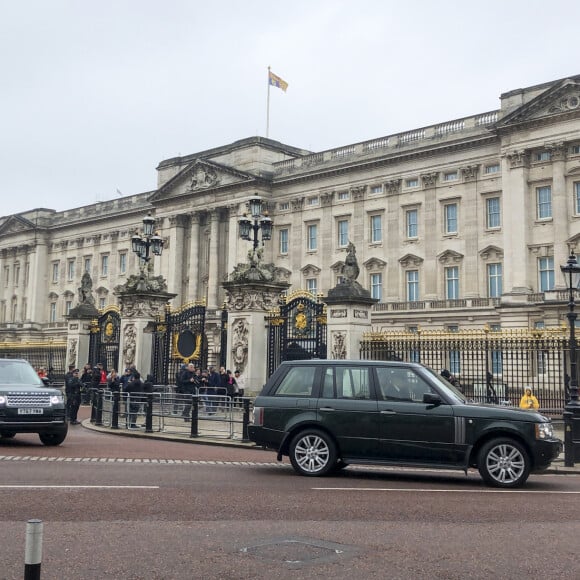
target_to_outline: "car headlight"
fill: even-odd
[[[62,395],[52,395],[50,398],[50,403],[54,405],[57,404],[63,403],[64,400]]]
[[[553,425],[550,423],[536,423],[535,425],[536,439],[545,439],[552,438],[554,433],[553,429]]]
[[[7,401],[5,396],[0,396],[0,405],[2,405],[6,404]]]

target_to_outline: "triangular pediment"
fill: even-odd
[[[480,256],[483,260],[498,260],[503,258],[504,254],[502,249],[494,245],[489,245],[483,249],[479,252]]]
[[[363,266],[369,270],[384,269],[387,264],[387,262],[379,258],[373,257],[366,260],[363,264]]]
[[[456,263],[460,262],[464,257],[464,255],[460,253],[453,250],[446,250],[437,256],[438,260],[443,264],[447,264]]]
[[[340,260],[334,263],[330,266],[331,270],[335,272],[336,273],[341,273],[344,266],[344,261],[340,261]]]
[[[580,113],[580,82],[572,79],[566,79],[557,83],[524,105],[507,115],[496,124],[498,129],[522,123],[573,113]]]
[[[417,267],[422,264],[424,260],[420,257],[410,253],[409,252],[398,260],[402,267],[406,268],[409,267]]]
[[[6,218],[4,222],[0,224],[0,235],[17,233],[29,231],[34,229],[34,224],[30,221],[20,216],[16,215],[13,215]]]
[[[254,175],[212,162],[200,159],[195,159],[167,182],[152,196],[151,201],[159,201],[164,199],[186,195],[194,195],[237,184],[242,184],[246,185],[255,183],[259,179]]]
[[[305,276],[312,276],[320,274],[321,270],[320,268],[312,264],[308,264],[302,268],[301,269],[302,274]]]

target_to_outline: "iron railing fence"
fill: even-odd
[[[102,389],[93,389],[91,400],[91,422],[112,429],[121,429],[140,430],[151,433],[155,432],[192,437],[200,436],[220,439],[247,440],[247,429],[250,419],[251,400],[246,397],[228,397],[224,389],[216,389],[216,394],[206,392],[203,388],[193,395],[175,393],[171,386],[160,385],[154,387],[154,393],[127,393]]]
[[[360,345],[360,358],[374,360],[399,360],[423,363],[440,373],[445,368],[458,379],[462,391],[468,399],[481,402],[518,405],[525,386],[529,386],[538,398],[542,410],[552,413],[561,413],[567,400],[567,386],[569,382],[569,346],[566,327],[542,330],[512,330],[492,331],[488,329],[451,332],[427,331],[366,333]]]
[[[64,382],[64,377],[66,370],[66,342],[62,341],[50,341],[48,342],[20,342],[16,343],[4,342],[0,343],[0,358],[14,358],[25,359],[36,369],[42,367],[47,370],[49,380],[53,383],[59,384]]]

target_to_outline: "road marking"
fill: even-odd
[[[128,485],[55,485],[0,485],[0,489],[107,489],[160,489],[160,486],[150,486]]]
[[[375,492],[380,491],[385,492],[440,493],[465,493],[469,494],[474,493],[503,493],[540,494],[580,494],[580,491],[559,491],[547,490],[543,491],[537,490],[513,489],[440,489],[418,488],[360,488],[338,487],[313,487],[312,490],[319,491],[340,491],[363,492]]]

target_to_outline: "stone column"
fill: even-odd
[[[94,300],[91,293],[91,302],[87,301],[83,302],[81,297],[81,303],[71,310],[67,318],[67,342],[66,365],[73,364],[80,369],[89,362],[89,356],[90,338],[92,323],[99,315],[98,309],[94,306]]]
[[[560,273],[560,266],[567,262],[569,251],[567,243],[570,233],[569,210],[569,194],[566,187],[565,166],[565,147],[563,142],[546,146],[551,153],[552,165],[552,190],[554,243],[553,250],[554,262],[555,286],[561,288],[565,287],[562,275]]]
[[[480,294],[479,281],[480,279],[478,271],[479,267],[478,234],[479,229],[478,224],[479,217],[477,212],[472,210],[464,201],[461,210],[462,220],[464,224],[462,227],[463,234],[465,241],[465,256],[463,260],[461,277],[463,284],[463,290],[461,293],[464,298],[478,298]],[[475,164],[463,167],[461,170],[465,184],[465,193],[464,200],[473,199],[478,204],[477,180],[479,165]]]
[[[37,238],[33,253],[31,253],[30,268],[30,277],[28,287],[30,289],[29,300],[29,318],[32,323],[42,323],[47,321],[48,317],[46,310],[45,296],[47,289],[48,250],[46,242],[43,238]]]
[[[217,209],[214,209],[209,212],[210,228],[210,248],[208,270],[208,302],[207,306],[210,310],[218,308],[218,302],[219,282],[218,278],[219,258],[218,254],[219,250],[219,214]]]
[[[183,294],[184,260],[184,230],[186,226],[186,215],[177,215],[169,217],[170,231],[170,241],[171,255],[169,263],[171,264],[168,273],[167,279],[168,289],[181,297],[183,302]]]
[[[246,378],[246,394],[256,394],[260,391],[266,380],[267,363],[266,358],[268,350],[265,316],[278,305],[278,299],[281,293],[287,290],[290,284],[282,282],[239,281],[241,282],[227,282],[223,284],[226,294],[225,302],[229,312],[228,321],[227,352],[227,367],[232,370],[239,369]]]
[[[189,258],[188,281],[187,296],[184,302],[200,300],[199,291],[199,283],[200,261],[199,251],[200,251],[199,237],[200,233],[200,216],[199,212],[193,212],[190,216],[190,235]]]

